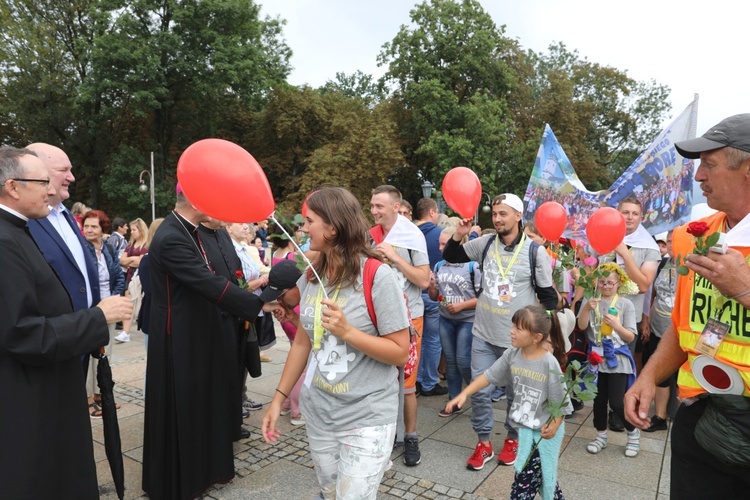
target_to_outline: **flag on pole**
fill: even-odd
[[[568,226],[563,236],[569,238],[585,238],[585,227],[590,215],[600,207],[607,206],[617,207],[620,201],[629,197],[636,197],[643,205],[643,225],[651,235],[665,231],[688,221],[692,205],[694,164],[692,160],[682,158],[677,152],[674,143],[695,137],[698,99],[697,94],[694,101],[665,129],[656,138],[609,189],[596,192],[587,190],[576,174],[574,169],[550,127],[546,125],[531,177],[524,198],[525,203],[524,220],[532,220],[537,207],[547,201],[556,201],[564,206],[569,216]]]

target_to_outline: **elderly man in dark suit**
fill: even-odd
[[[4,147],[0,151],[0,252],[4,264],[0,279],[0,398],[3,410],[0,417],[0,498],[68,498],[91,499],[99,498],[90,424],[85,408],[86,396],[79,357],[107,343],[109,335],[107,325],[129,317],[132,309],[128,299],[116,296],[105,299],[95,306],[74,312],[69,295],[57,275],[48,265],[28,231],[27,222],[47,216],[49,199],[56,195],[45,166],[31,151]]]
[[[28,222],[29,230],[46,260],[58,274],[72,300],[74,310],[82,310],[98,303],[100,299],[98,274],[95,256],[88,248],[75,220],[62,202],[70,197],[69,185],[76,180],[72,173],[72,166],[68,157],[60,148],[42,143],[35,143],[28,146],[44,164],[54,192],[49,199],[51,209],[46,217]],[[85,373],[88,363],[88,353],[83,356],[83,368]]]
[[[276,307],[263,304],[259,297],[239,287],[215,270],[219,262],[209,260],[204,243],[205,236],[197,227],[209,218],[193,206],[179,189],[174,212],[167,216],[157,231],[149,248],[152,295],[147,372],[143,464],[143,488],[151,499],[176,498],[195,498],[213,483],[227,482],[234,477],[233,438],[237,429],[239,391],[236,335],[222,328],[222,313],[251,322],[262,308],[272,312]]]

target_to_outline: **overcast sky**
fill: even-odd
[[[606,2],[590,0],[481,0],[482,5],[498,25],[506,25],[506,36],[516,38],[524,49],[544,52],[551,43],[560,41],[590,61],[622,70],[636,80],[654,80],[670,87],[672,110],[665,126],[690,103],[695,93],[700,95],[697,132],[698,136],[727,116],[750,111],[750,93],[747,82],[750,67],[746,62],[750,45],[747,38],[750,3],[742,0],[715,0],[701,3],[676,0],[632,0],[628,2]],[[340,71],[350,74],[357,70],[380,77],[385,69],[377,66],[376,58],[383,44],[392,40],[401,25],[410,23],[409,12],[416,3],[409,0],[259,0],[263,7],[262,13],[285,18],[284,37],[292,50],[290,84],[320,86]]]

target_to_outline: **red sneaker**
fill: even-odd
[[[476,447],[474,452],[468,460],[466,464],[467,469],[472,470],[481,470],[487,462],[491,460],[494,456],[494,453],[491,444],[486,445],[481,442],[479,442]]]
[[[518,449],[518,442],[515,440],[509,438],[505,440],[503,449],[498,456],[498,464],[503,465],[509,466],[514,464],[515,462]]]

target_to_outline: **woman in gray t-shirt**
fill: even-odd
[[[390,457],[395,437],[398,402],[398,367],[406,364],[409,347],[409,322],[404,299],[392,270],[386,265],[380,265],[374,275],[371,294],[377,329],[370,318],[363,291],[363,272],[366,260],[377,257],[367,241],[368,226],[358,202],[351,193],[342,188],[324,188],[312,194],[307,201],[308,210],[303,231],[308,234],[311,250],[320,252],[314,264],[315,272],[304,273],[293,289],[277,291],[284,307],[276,314],[280,319],[292,322],[298,328],[280,382],[262,424],[263,438],[269,443],[278,440],[279,432],[276,426],[282,403],[307,365],[307,370],[300,396],[300,409],[305,419],[311,455],[323,496],[342,498],[376,498],[380,481]],[[297,316],[291,308],[298,304],[301,313]]]

